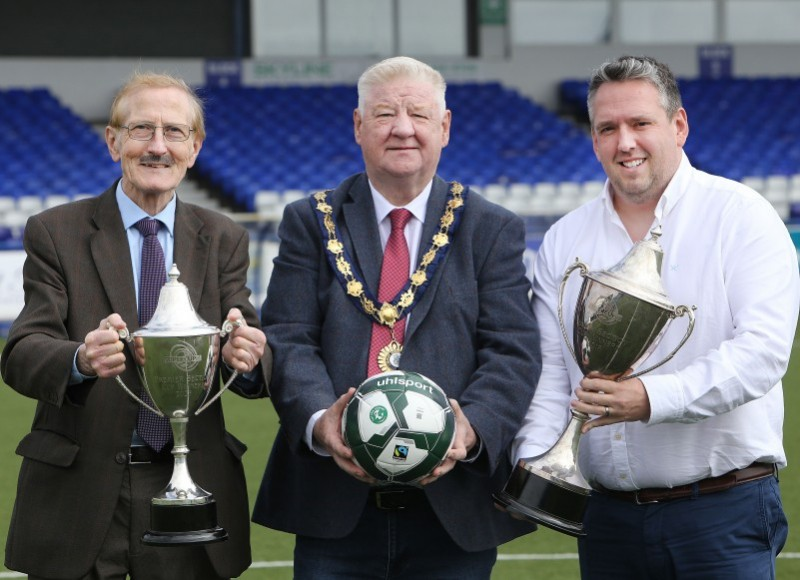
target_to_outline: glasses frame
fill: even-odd
[[[152,140],[155,136],[157,129],[161,129],[165,140],[169,142],[185,142],[189,140],[195,129],[188,125],[178,124],[170,124],[166,126],[161,126],[148,123],[136,123],[135,126],[119,126],[120,129],[125,129],[130,139],[141,142],[147,142]],[[164,130],[171,127],[176,128],[188,127],[188,133],[184,139],[171,139]],[[145,139],[134,137],[131,132],[131,128],[135,129],[142,126],[151,128],[151,134],[149,138]]]

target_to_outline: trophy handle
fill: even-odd
[[[144,401],[127,387],[126,385],[118,374],[115,378],[116,381],[131,398],[160,417],[166,416],[159,410],[150,405]],[[133,341],[133,338],[127,328],[122,329],[117,331],[120,339],[129,343]]]
[[[239,373],[235,370],[233,370],[232,375],[219,391],[210,399],[198,408],[194,414],[198,415],[212,404],[224,393],[237,377]],[[244,323],[244,319],[239,319],[234,322],[226,319],[221,328],[220,334],[220,338],[224,337],[236,328],[241,327]]]
[[[693,330],[695,321],[694,312],[696,306],[689,307],[684,305],[676,306],[674,312],[675,317],[682,317],[684,314],[689,316],[689,323],[685,335],[676,347],[662,360],[656,364],[645,369],[631,374],[622,376],[619,380],[625,380],[643,375],[661,366],[673,358],[679,349],[683,346],[690,336]]]
[[[563,297],[567,281],[573,271],[577,269],[581,269],[581,275],[584,276],[588,273],[588,266],[576,258],[575,263],[568,267],[563,276],[559,289],[558,311],[557,311],[560,327],[568,349],[576,364],[580,365],[565,326],[563,318]]]

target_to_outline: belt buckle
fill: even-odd
[[[399,500],[405,492],[402,490],[387,490],[383,491],[375,491],[375,504],[378,509],[391,511],[402,510],[406,509],[406,506],[402,505],[402,503],[398,501],[389,501],[389,498],[394,498],[395,500]],[[388,502],[384,505],[384,498]]]
[[[134,460],[133,458],[133,454],[132,447],[129,447],[128,454],[128,464],[131,465],[137,465],[150,464],[153,462],[148,460],[146,461],[142,461]]]
[[[634,495],[635,505],[643,505],[656,504],[660,503],[660,500],[656,499],[649,500],[645,501],[640,499],[640,492],[643,490],[635,490]]]

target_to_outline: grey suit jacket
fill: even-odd
[[[75,353],[85,336],[113,311],[121,315],[132,332],[137,326],[136,298],[128,242],[116,201],[114,186],[98,197],[61,206],[32,217],[26,226],[24,240],[27,256],[24,268],[25,307],[11,328],[0,366],[5,382],[20,393],[39,400],[30,433],[20,443],[16,452],[23,456],[16,500],[6,547],[6,567],[43,577],[79,577],[86,573],[97,555],[116,506],[138,407],[111,378],[67,386]],[[230,308],[239,307],[250,325],[259,323],[245,284],[249,260],[247,231],[222,215],[179,201],[176,206],[174,257],[199,317],[218,328]],[[231,540],[206,547],[219,576],[236,576],[250,564],[248,499],[241,459],[247,447],[226,432],[221,404],[215,404],[189,422],[188,436],[190,472],[198,485],[215,493],[219,522],[229,532]],[[134,364],[130,356],[122,380],[136,393],[141,387]],[[262,361],[265,387],[271,370],[271,354],[268,349]],[[266,388],[249,396],[266,396]]]
[[[474,464],[458,464],[454,470],[425,489],[433,509],[454,540],[467,551],[490,548],[534,529],[494,509],[491,493],[502,488],[511,470],[506,450],[528,407],[541,369],[537,327],[531,309],[522,257],[525,245],[523,222],[516,216],[470,192],[457,231],[424,296],[411,314],[400,368],[423,373],[459,402],[483,443],[483,452]],[[302,439],[311,414],[329,406],[350,387],[358,386],[365,378],[372,321],[354,307],[326,261],[319,224],[309,200],[301,200],[287,207],[279,232],[281,241],[261,318],[276,360],[271,395],[281,421],[254,510],[253,521],[279,530],[322,538],[344,537],[355,527],[367,499],[368,487],[340,470],[331,459],[312,453]],[[382,258],[382,249],[366,174],[349,177],[332,194],[330,200],[340,237],[370,288],[377,290]],[[436,231],[446,200],[449,185],[437,177],[433,184],[422,236],[422,253]]]

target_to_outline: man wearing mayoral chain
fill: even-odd
[[[366,172],[346,178],[337,188],[288,205],[279,232],[281,243],[261,317],[276,362],[271,394],[281,422],[255,508],[254,522],[296,534],[295,578],[489,578],[498,545],[533,529],[530,524],[513,520],[493,507],[492,493],[501,488],[510,472],[508,446],[531,399],[540,370],[537,326],[529,303],[529,283],[522,260],[525,232],[521,219],[455,182],[445,182],[436,173],[441,151],[449,141],[451,114],[446,108],[444,78],[427,64],[403,56],[381,61],[362,74],[358,84],[358,107],[353,113],[355,138],[362,150]],[[356,387],[369,376],[393,368],[421,373],[440,385],[451,400],[457,422],[456,439],[444,462],[416,486],[378,487],[354,461],[342,438],[341,416]],[[387,279],[397,284],[386,294]],[[396,251],[398,235],[405,250]]]

